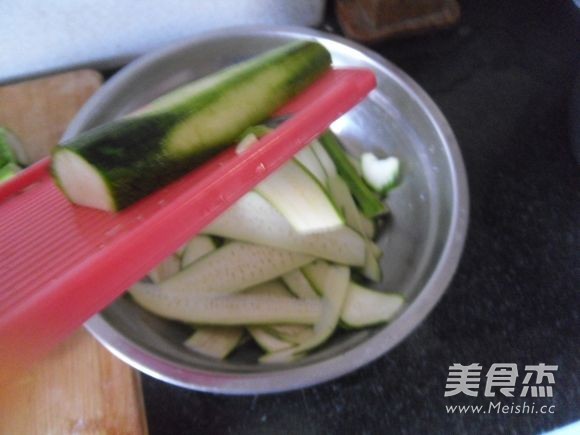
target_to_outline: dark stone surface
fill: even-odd
[[[142,376],[150,431],[154,434],[262,434],[503,433],[539,433],[580,419],[580,168],[573,156],[569,136],[569,100],[580,57],[580,12],[571,1],[470,1],[462,1],[463,16],[459,27],[432,35],[384,43],[373,48],[397,64],[421,84],[440,106],[457,135],[467,167],[472,207],[468,240],[458,272],[443,299],[421,327],[393,351],[376,362],[352,374],[317,387],[290,393],[256,397],[227,397],[188,391]],[[462,404],[486,405],[487,398],[463,396],[443,397],[449,364],[480,362],[485,370],[493,363],[517,363],[521,371],[526,364],[559,364],[553,398],[534,399],[536,406],[555,405],[554,414],[447,414],[445,405]],[[503,399],[501,404],[522,403],[523,399]]]

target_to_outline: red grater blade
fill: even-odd
[[[240,156],[230,148],[197,169],[120,213],[113,214],[74,205],[68,202],[54,184],[48,172],[49,160],[41,161],[0,187],[0,353],[0,379],[5,378],[19,368],[41,355],[77,328],[92,315],[104,308],[167,256],[176,250],[228,207],[320,134],[337,118],[363,99],[376,85],[374,73],[363,69],[336,69],[329,72],[277,113],[294,115]]]

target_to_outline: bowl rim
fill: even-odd
[[[177,386],[199,391],[236,395],[274,393],[294,390],[326,382],[344,375],[372,362],[392,349],[407,337],[430,313],[446,290],[457,268],[467,235],[469,208],[469,199],[467,177],[462,157],[455,137],[447,121],[440,110],[423,89],[405,73],[383,57],[363,46],[339,36],[316,30],[293,26],[236,26],[204,33],[145,55],[128,64],[110,79],[89,99],[70,124],[63,136],[63,140],[73,137],[84,129],[93,114],[109,98],[153,64],[190,46],[219,38],[229,38],[242,35],[274,35],[304,38],[316,38],[346,46],[357,51],[391,73],[392,78],[408,93],[416,96],[416,100],[436,129],[437,133],[442,139],[450,166],[453,204],[448,234],[441,254],[431,275],[417,296],[396,319],[361,345],[328,359],[303,366],[287,368],[271,372],[238,374],[218,373],[189,367],[183,364],[173,362],[152,353],[132,342],[115,329],[99,313],[86,322],[85,326],[98,341],[117,357],[145,374]]]

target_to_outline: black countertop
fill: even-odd
[[[427,36],[387,42],[372,47],[411,75],[436,101],[456,133],[468,171],[471,206],[469,235],[459,268],[445,296],[428,318],[409,338],[381,359],[356,372],[320,386],[284,394],[250,397],[229,397],[188,391],[142,376],[150,434],[248,434],[519,433],[538,433],[580,420],[580,166],[574,159],[570,137],[570,98],[580,59],[580,12],[571,1],[470,1],[462,1],[462,20],[456,28]],[[496,397],[503,405],[535,403],[534,413],[448,413],[445,405],[488,405],[490,398],[465,396],[443,397],[450,364],[481,363],[484,375],[492,363],[517,363],[522,377],[525,365],[544,363],[560,366],[555,375],[554,397],[533,399]]]

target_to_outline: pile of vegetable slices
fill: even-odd
[[[363,328],[387,322],[401,309],[405,299],[399,294],[375,291],[366,286],[381,280],[380,259],[382,252],[375,242],[380,221],[389,212],[382,199],[399,179],[399,162],[396,158],[380,159],[367,153],[359,160],[347,154],[335,136],[329,130],[237,202],[182,248],[152,270],[148,279],[136,284],[129,293],[139,305],[157,315],[193,326],[193,333],[183,344],[194,351],[219,359],[227,358],[249,336],[265,351],[258,361],[262,363],[280,363],[293,361],[325,343],[338,328]],[[237,146],[237,152],[242,153],[270,130],[265,125],[248,129]]]

